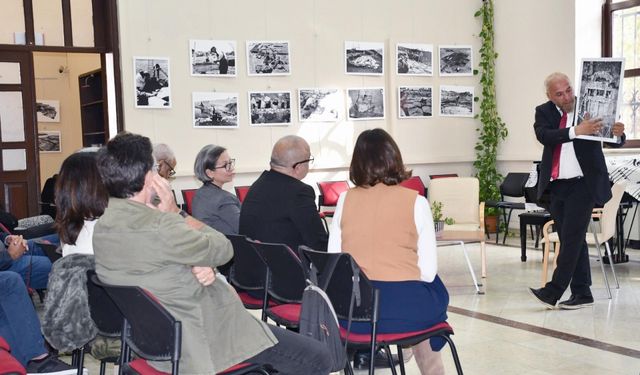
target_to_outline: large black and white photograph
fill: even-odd
[[[58,153],[62,152],[61,147],[61,131],[42,131],[38,133],[38,151],[45,153]]]
[[[448,86],[442,85],[440,88],[440,110],[439,112],[440,116],[459,117],[473,117],[474,115],[473,105],[474,99],[474,86]]]
[[[291,63],[290,46],[288,41],[246,41],[247,55],[247,61],[248,75],[252,76],[259,75],[270,75],[274,76],[281,75],[291,75]]]
[[[311,88],[299,89],[299,121],[316,122],[336,122],[340,117],[340,109],[344,104],[343,97],[341,91],[337,89]]]
[[[169,62],[169,58],[151,57],[134,57],[134,76],[136,99],[135,108],[171,108],[171,103]]]
[[[190,56],[191,76],[197,76],[220,77],[236,77],[236,54],[237,49],[235,41],[227,40],[190,40]]]
[[[291,124],[291,92],[285,91],[269,91],[267,92],[249,92],[249,103],[250,125],[255,126],[286,125]]]
[[[364,75],[384,75],[384,43],[371,42],[345,41],[345,74]]]
[[[473,76],[473,62],[472,45],[439,45],[439,66],[440,76]]]
[[[399,118],[425,118],[433,116],[433,101],[432,86],[424,86],[420,87],[416,86],[400,86],[398,89],[398,110]]]
[[[57,100],[46,100],[36,99],[35,108],[36,106],[37,120],[39,122],[60,122],[60,102]]]
[[[397,68],[396,73],[399,75],[433,76],[433,44],[400,43],[396,44],[396,64]]]
[[[376,120],[385,118],[385,107],[384,88],[355,88],[347,89],[348,101],[348,120]]]
[[[239,126],[238,119],[238,93],[208,92],[192,92],[193,124],[193,128],[236,128]]]
[[[624,71],[624,60],[620,58],[594,58],[592,59],[583,59],[581,65],[580,88],[578,92],[577,113],[578,117],[576,121],[578,123],[587,116],[602,119],[602,127],[597,134],[586,136],[577,136],[577,138],[617,143],[618,139],[612,133],[612,127],[619,118],[620,108],[622,97],[622,82]]]

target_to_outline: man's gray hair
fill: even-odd
[[[557,80],[561,79],[566,80],[571,85],[571,81],[567,75],[563,73],[559,72],[554,72],[547,76],[544,82],[545,92],[546,93],[548,93],[551,83]]]
[[[173,152],[168,145],[167,145],[163,143],[158,143],[160,144],[155,144],[153,147],[153,156],[155,161],[157,162],[161,160],[163,160],[170,161],[170,160],[174,161],[176,160],[175,156]]]

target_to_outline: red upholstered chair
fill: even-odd
[[[181,191],[183,199],[185,212],[186,211],[190,216],[192,213],[192,201],[194,197],[197,190],[198,189],[183,189]]]
[[[250,186],[235,186],[234,188],[236,196],[241,203],[243,202],[250,188]]]
[[[400,185],[404,187],[418,191],[419,195],[426,196],[426,189],[424,184],[422,180],[419,176],[412,176],[412,177],[408,179],[401,182]]]
[[[271,319],[279,325],[294,329],[299,326],[300,311],[303,291],[306,286],[306,275],[301,262],[296,253],[287,246],[283,244],[263,243],[257,241],[247,240],[259,253],[267,265],[269,271],[267,275],[267,290],[269,298],[269,302],[276,302],[277,305],[266,308],[266,316]]]
[[[302,245],[299,250],[305,270],[318,270],[319,286],[325,290],[339,319],[348,321],[351,310],[351,321],[356,322],[369,322],[372,327],[372,334],[360,334],[349,332],[341,327],[341,335],[343,340],[348,340],[348,350],[359,349],[369,349],[373,359],[377,348],[385,348],[392,371],[395,375],[394,362],[391,355],[390,345],[398,345],[398,362],[401,368],[401,373],[405,374],[404,364],[401,347],[411,346],[433,337],[441,337],[449,344],[458,375],[463,373],[454,343],[450,337],[453,333],[451,326],[445,321],[423,330],[411,332],[377,334],[377,326],[379,299],[379,293],[354,260],[348,253],[330,253],[314,251]],[[353,290],[359,290],[360,303],[353,302],[352,295]],[[369,375],[374,373],[374,361],[370,361]],[[349,363],[346,373],[354,373]]]
[[[8,343],[0,335],[0,375],[26,375],[26,370],[16,358],[11,355],[10,351],[10,347]]]
[[[320,216],[324,223],[328,232],[328,225],[325,217],[333,217],[334,213],[334,209],[323,210],[323,207],[334,207],[337,205],[338,199],[341,193],[348,190],[349,186],[348,182],[343,180],[344,181],[326,181],[317,183],[319,188],[318,207]]]

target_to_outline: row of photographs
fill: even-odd
[[[210,92],[192,92],[193,128],[239,128],[238,109],[238,93]],[[337,122],[343,118],[344,99],[342,90],[327,88],[298,89],[298,117],[300,122]],[[296,106],[292,102],[292,95],[290,91],[248,92],[249,124],[253,126],[265,126],[288,125],[292,123],[292,109]],[[385,93],[383,87],[347,89],[347,109],[346,114],[347,120],[380,120],[385,118]],[[398,90],[398,115],[400,119],[433,117],[434,108],[433,88],[429,86],[400,86]],[[462,86],[443,86],[440,89],[439,115],[453,117],[473,117],[474,87]]]

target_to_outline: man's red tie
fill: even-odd
[[[558,178],[559,172],[560,157],[561,151],[562,143],[555,146],[552,158],[552,162],[551,177],[554,180]],[[566,128],[567,120],[567,113],[563,111],[559,126],[559,129],[563,129]]]

